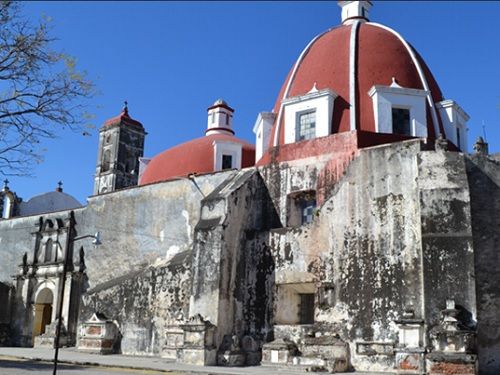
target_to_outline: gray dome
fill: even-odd
[[[19,208],[19,215],[22,216],[34,215],[43,213],[74,209],[82,207],[82,205],[72,196],[63,192],[56,191],[52,191],[35,196],[25,202],[21,202]]]

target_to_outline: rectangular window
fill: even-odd
[[[232,169],[232,155],[227,155],[223,154],[222,157],[222,170],[228,169]]]
[[[211,117],[211,122],[214,123],[215,123],[215,112],[212,112]]]
[[[300,298],[299,315],[299,320],[300,324],[314,324],[314,300],[315,294],[299,294]]]
[[[297,123],[296,128],[296,141],[306,140],[315,138],[316,134],[316,111],[310,111],[308,112],[302,113],[298,115]]]
[[[302,200],[301,203],[302,221],[301,219],[302,224],[312,223],[314,213],[316,206],[316,201],[317,200],[313,199],[311,200]]]
[[[228,113],[226,113],[226,125],[229,125],[230,114]]]
[[[412,136],[411,130],[410,121],[410,110],[401,108],[392,108],[392,118],[393,132],[394,134],[407,135]]]
[[[461,145],[460,130],[460,129],[458,126],[456,129],[456,145],[460,150]]]

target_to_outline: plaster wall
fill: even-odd
[[[500,187],[500,154],[487,156],[475,155],[467,159],[468,181],[470,187],[473,241],[475,262],[475,276],[477,299],[477,339],[479,362],[479,374],[492,375],[500,373],[500,306],[500,284],[498,280],[500,257],[499,253],[500,243]]]
[[[320,290],[323,284],[334,284],[334,301],[316,301],[315,322],[338,334],[351,345],[351,359],[357,370],[388,370],[393,364],[392,351],[368,355],[357,352],[357,344],[376,342],[391,346],[398,345],[398,328],[395,322],[408,310],[413,311],[415,318],[425,320],[429,327],[437,323],[447,298],[454,298],[457,303],[475,315],[475,297],[468,189],[463,154],[425,151],[426,147],[420,139],[363,149],[348,166],[345,175],[333,186],[330,198],[322,205],[312,223],[296,228],[275,229],[268,238],[275,265],[275,283],[298,283],[313,282]],[[315,173],[312,167],[300,187],[315,186]],[[268,185],[273,186],[273,176],[280,178],[291,169],[286,164],[279,175],[269,174]],[[283,184],[294,179],[284,175]],[[290,189],[282,187],[283,193]]]

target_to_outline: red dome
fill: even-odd
[[[255,163],[255,147],[248,143],[229,134],[212,134],[189,141],[167,150],[157,155],[149,162],[139,183],[141,185],[167,180],[176,177],[186,176],[192,173],[207,173],[214,172],[214,141],[223,141],[242,144],[242,160],[241,164],[242,168],[253,166]]]
[[[431,93],[433,103],[443,100],[441,92],[432,74],[420,56],[393,31],[378,24],[360,22],[354,46],[355,51],[351,51],[351,29],[354,25],[343,25],[332,29],[321,35],[311,42],[290,72],[280,92],[274,108],[274,113],[279,113],[282,99],[307,94],[315,85],[318,90],[328,88],[339,94],[334,103],[333,117],[331,121],[331,133],[346,132],[351,130],[350,125],[350,53],[355,52],[355,69],[354,78],[356,105],[356,130],[371,132],[375,132],[375,124],[372,98],[367,94],[373,85],[391,86],[393,76],[399,85],[405,88],[424,89],[424,81]],[[284,144],[284,131],[283,118],[278,115],[270,136],[270,148],[278,144]],[[432,110],[427,102],[428,136],[434,139],[435,131]],[[280,119],[278,143],[274,141],[278,119]],[[444,135],[439,115],[435,115],[437,126]]]

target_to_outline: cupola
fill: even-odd
[[[253,166],[255,162],[255,147],[247,142],[234,136],[232,124],[234,110],[223,99],[217,99],[208,109],[208,125],[204,135],[168,149],[150,159],[141,176],[139,184],[141,185],[163,181],[175,178],[182,178],[194,174],[211,173],[229,169],[239,169]]]
[[[341,14],[342,24],[348,24],[352,23],[356,19],[363,21],[368,21],[369,11],[372,5],[371,1],[339,1],[338,4],[342,9]]]
[[[232,123],[234,110],[222,99],[217,99],[207,110],[208,114],[207,129],[205,133],[206,135],[219,134],[227,134],[234,135],[234,132],[232,128]]]

